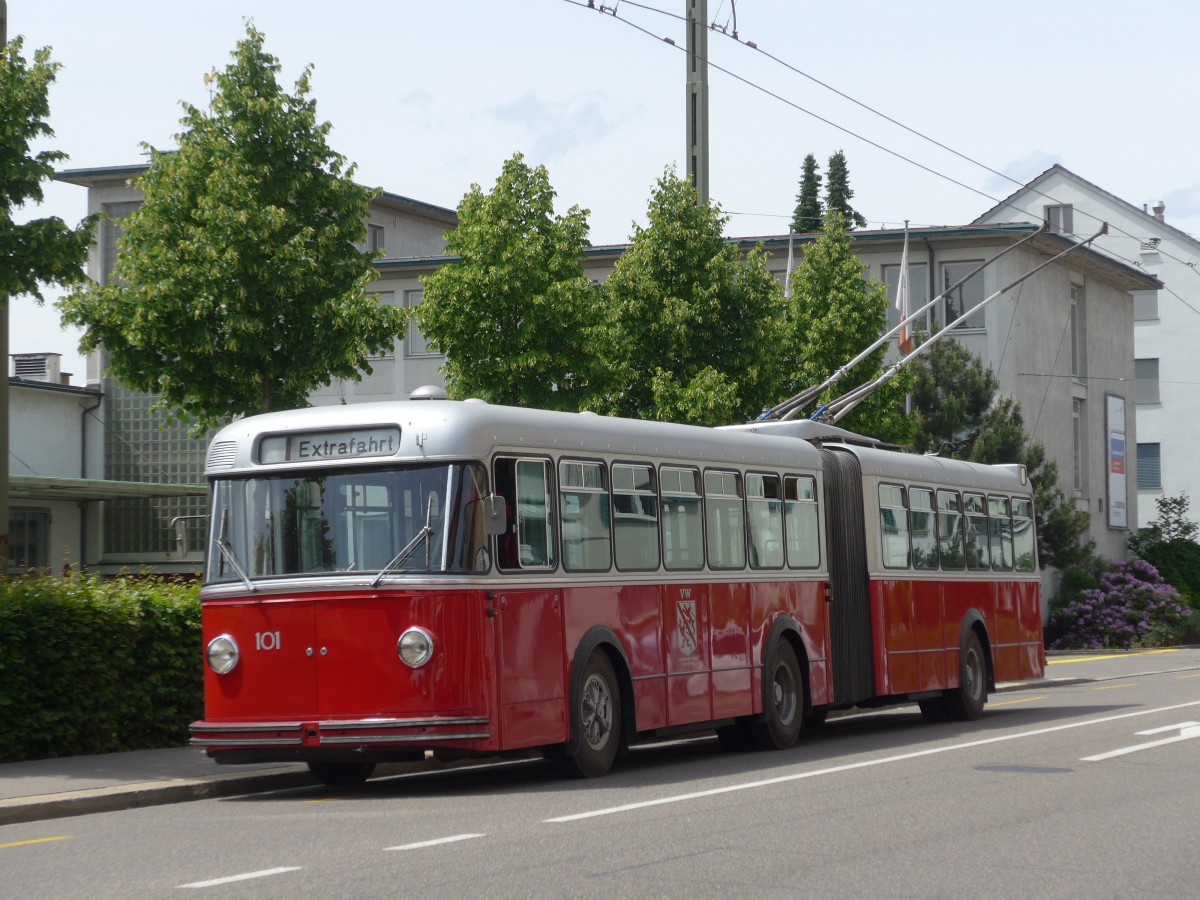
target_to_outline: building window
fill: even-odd
[[[928,267],[924,264],[909,264],[909,279],[910,295],[908,307],[910,313],[921,308],[928,302]],[[900,264],[882,266],[883,279],[887,289],[888,306],[887,311],[887,320],[889,329],[900,323],[900,311],[896,309],[895,304],[899,280]],[[914,318],[913,328],[926,334],[930,334],[929,311]]]
[[[1069,324],[1071,348],[1071,375],[1076,380],[1082,380],[1087,374],[1086,358],[1086,313],[1085,309],[1083,287],[1072,283],[1070,287],[1070,301]]]
[[[413,357],[424,357],[439,355],[429,347],[424,337],[420,332],[414,315],[409,321],[406,343],[406,356]],[[419,290],[405,291],[405,306],[414,311],[423,300],[423,291]]]
[[[1161,443],[1137,443],[1137,489],[1161,489]]]
[[[1049,205],[1045,207],[1045,219],[1052,231],[1067,234],[1073,233],[1073,205],[1065,204],[1063,205]]]
[[[1158,300],[1158,291],[1139,291],[1132,292],[1134,304],[1134,321],[1150,321],[1159,319]]]
[[[968,280],[951,291],[951,287],[980,266],[982,261],[974,261],[943,263],[942,268],[942,290],[945,296],[942,302],[944,310],[944,324],[948,325],[965,316],[981,304],[984,299],[984,284],[982,271],[976,274]],[[984,325],[983,315],[975,315],[964,327],[983,329]]]
[[[1076,497],[1085,497],[1086,486],[1085,465],[1087,457],[1086,452],[1086,426],[1084,401],[1079,399],[1073,399],[1072,403],[1073,465],[1073,485]]]
[[[376,224],[367,224],[367,249],[371,252],[384,250],[384,227]]]
[[[101,270],[100,275],[100,283],[108,283],[113,275],[118,254],[117,243],[124,231],[122,221],[140,207],[141,201],[102,203],[102,211],[106,218],[101,222],[99,245]]]
[[[1159,358],[1144,358],[1135,360],[1135,400],[1137,404],[1151,404],[1160,402],[1159,381]]]
[[[9,532],[10,536],[8,568],[10,573],[15,573],[33,570],[45,570],[49,565],[49,544],[50,514],[48,510],[12,507],[9,512]]]

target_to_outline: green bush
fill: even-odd
[[[0,762],[164,747],[186,743],[189,723],[201,717],[203,711],[199,586],[150,578],[125,578],[108,581],[82,575],[65,579],[35,578],[0,581]]]

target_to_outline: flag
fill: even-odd
[[[906,220],[903,250],[896,292],[895,306],[899,313],[902,326],[898,336],[898,343],[900,351],[903,355],[908,355],[913,349],[912,329],[907,323],[910,301],[908,250],[908,224]]]
[[[793,234],[789,231],[789,239],[787,263],[785,277],[784,298],[790,300],[792,295],[792,290],[790,282],[794,264],[793,245]]]

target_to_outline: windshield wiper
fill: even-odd
[[[248,590],[252,592],[258,590],[252,582],[247,574],[239,563],[230,545],[222,538],[214,539],[214,544],[217,546],[225,560],[227,561],[244,583]]]
[[[410,542],[380,570],[371,583],[371,587],[377,587],[385,576],[393,569],[404,563],[415,550],[433,534],[432,519],[432,506],[433,494],[430,494],[427,504],[427,514],[425,523]]]

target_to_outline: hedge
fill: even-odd
[[[83,574],[67,578],[22,578],[0,582],[0,762],[177,746],[187,742],[188,725],[203,712],[199,586],[193,583],[170,582],[155,578],[124,578],[106,581]]]

